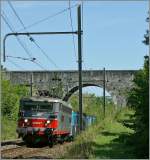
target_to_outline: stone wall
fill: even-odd
[[[59,96],[63,98],[67,101],[69,98],[74,92],[78,90],[78,71],[74,70],[68,70],[66,71],[8,71],[3,74],[5,78],[9,80],[14,84],[23,84],[30,85],[31,77],[32,76],[33,83],[34,87],[40,90],[52,90],[61,84],[62,88],[62,92]],[[109,92],[113,99],[114,103],[120,106],[125,106],[126,104],[126,90],[129,90],[133,84],[132,82],[134,74],[135,74],[136,70],[106,70],[106,91]],[[83,87],[90,86],[94,86],[103,87],[103,70],[84,70],[82,74],[83,86]]]

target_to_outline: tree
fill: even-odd
[[[149,45],[149,30],[146,30],[146,34],[144,34],[144,38],[143,42],[145,45]],[[147,17],[146,20],[146,22],[149,22],[149,17]]]
[[[2,80],[2,90],[1,94],[2,100],[1,106],[2,116],[6,116],[12,118],[12,119],[16,119],[17,117],[19,106],[19,101],[21,97],[26,96],[30,93],[29,92],[27,88],[28,87],[17,85],[13,85],[9,82],[11,81],[6,80]]]
[[[149,158],[149,56],[145,56],[144,59],[144,65],[143,69],[139,70],[137,74],[135,76],[133,82],[134,82],[134,86],[129,93],[128,102],[129,105],[135,109],[134,121],[134,125],[135,133],[133,139],[134,142],[136,142],[135,147],[135,151],[137,155],[137,158]],[[146,30],[146,34],[144,35],[144,39],[143,43],[146,45],[149,45],[149,30]],[[146,20],[146,22],[149,22],[149,16]]]
[[[134,87],[130,90],[128,99],[128,103],[131,107],[135,109],[135,113],[134,118],[135,116],[134,124],[135,128],[134,141],[136,142],[135,147],[136,145],[135,150],[137,154],[137,158],[148,158],[149,156],[149,56],[145,56],[144,65],[143,69],[139,70],[135,76],[133,81],[134,83]]]

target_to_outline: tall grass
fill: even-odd
[[[2,116],[1,121],[1,138],[2,142],[4,140],[16,139],[17,137],[16,129],[17,123],[17,121],[13,120],[6,116]]]
[[[106,127],[107,129],[107,125],[111,123],[115,120],[117,114],[120,115],[117,113],[121,111],[118,109],[116,109],[116,107],[112,105],[107,106],[106,113],[104,118],[102,105],[100,108],[99,112],[96,111],[95,114],[97,119],[95,123],[80,134],[76,137],[74,142],[72,144],[65,156],[62,158],[78,158],[82,159],[95,157],[94,156],[93,149],[92,145],[93,146],[96,136],[102,132]]]

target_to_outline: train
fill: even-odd
[[[20,104],[18,116],[18,122],[16,131],[17,131],[19,139],[21,137],[26,144],[27,145],[35,145],[41,143],[47,143],[51,148],[56,142],[62,143],[65,141],[69,141],[73,140],[75,136],[79,133],[79,113],[74,111],[73,110],[71,105],[64,101],[58,98],[46,97],[40,97],[36,96],[36,97],[21,98],[20,100]],[[89,126],[93,124],[96,118],[93,116],[83,114],[83,129],[85,129]]]

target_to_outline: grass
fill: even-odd
[[[134,131],[124,126],[120,123],[116,122],[111,122],[113,123],[109,123],[105,129],[98,135],[96,137],[93,144],[93,152],[94,158],[105,158],[109,159],[110,158],[112,159],[117,158],[121,159],[130,158],[134,158],[135,156],[132,152],[133,149],[135,149],[131,146],[127,145],[127,143],[126,143],[128,138],[133,132]]]
[[[17,137],[16,128],[17,122],[8,118],[9,117],[2,117],[1,120],[1,138],[2,142],[4,140],[16,139]]]
[[[120,110],[113,113],[111,116],[110,112],[105,119],[98,122],[87,130],[78,135],[72,145],[68,150],[67,154],[63,157],[61,158],[74,158],[83,159],[87,158],[96,159],[123,159],[127,158],[129,159],[136,158],[136,157],[133,151],[134,149],[132,146],[127,143],[128,139],[134,132],[133,130],[126,126],[121,122],[130,121],[130,115],[134,115],[132,114],[135,113],[127,108],[124,108]]]

